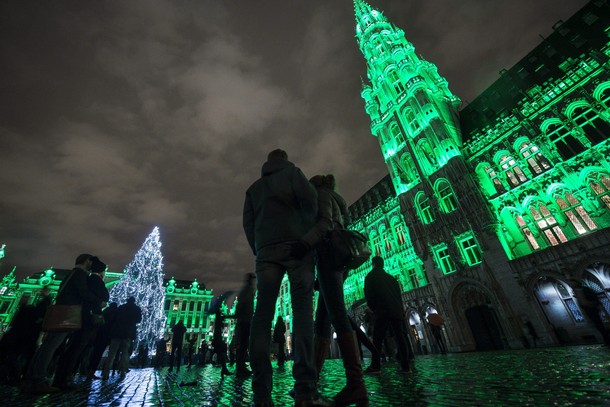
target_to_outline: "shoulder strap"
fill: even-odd
[[[60,284],[60,289],[59,289],[55,298],[60,295],[60,294],[65,288],[72,277],[73,277],[77,270],[75,269],[73,269],[71,273],[68,275],[67,279]]]

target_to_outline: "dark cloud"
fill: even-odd
[[[244,191],[259,175],[266,152],[281,145],[307,175],[333,172],[347,201],[353,202],[385,174],[385,168],[360,98],[361,77],[366,77],[365,64],[355,41],[352,2],[316,0],[303,2],[237,0],[232,2],[139,0],[126,2],[46,2],[10,1],[0,4],[0,96],[0,183],[4,195],[0,203],[0,243],[8,244],[1,274],[16,266],[20,278],[49,266],[69,267],[78,253],[88,251],[98,254],[115,271],[125,267],[155,225],[160,226],[166,274],[181,279],[195,278],[219,292],[241,285],[242,274],[253,269],[253,259],[240,226]],[[448,0],[423,1],[381,0],[372,2],[403,30],[420,55],[437,65],[458,97],[469,101],[493,82],[501,69],[514,64],[550,33],[555,21],[567,18],[587,1],[520,1]]]

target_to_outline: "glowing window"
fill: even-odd
[[[471,266],[482,263],[482,254],[477,242],[472,234],[470,234],[457,239],[458,246],[462,255],[464,262]]]
[[[404,245],[406,242],[406,238],[403,225],[399,223],[396,223],[394,227],[395,235],[396,233],[396,239],[399,246]]]
[[[438,198],[445,213],[453,212],[457,207],[458,202],[454,194],[450,185],[447,181],[443,180],[444,181],[439,182],[437,192]]]
[[[599,143],[610,137],[610,126],[589,107],[583,107],[585,106],[576,108],[572,114],[572,119],[584,132],[588,140],[589,140],[593,146]]]
[[[545,158],[539,150],[538,147],[530,143],[523,142],[520,146],[520,153],[527,162],[529,167],[533,174],[539,174],[551,168],[550,162]]]
[[[454,264],[451,259],[450,254],[448,248],[446,244],[441,244],[434,247],[433,251],[438,267],[442,270],[444,274],[448,274],[456,271]]]
[[[563,231],[550,211],[545,205],[541,205],[538,209],[531,207],[530,212],[538,228],[547,238],[551,245],[555,246],[561,243],[567,242],[567,239]]]
[[[597,197],[605,204],[608,209],[610,209],[610,177],[602,174],[596,173],[592,173],[589,181],[589,185]]]
[[[394,69],[389,75],[388,78],[394,89],[397,95],[400,95],[403,91],[404,93],[404,86],[398,74]]]
[[[584,318],[572,295],[571,290],[569,290],[560,282],[556,282],[555,287],[559,296],[566,306],[566,308],[572,317],[576,322],[585,322]]]
[[[500,158],[499,164],[506,176],[510,185],[515,187],[527,181],[527,178],[513,157],[505,155]]]
[[[484,169],[488,176],[492,182],[497,193],[503,193],[506,191],[500,180],[498,178],[496,173],[494,169],[488,166],[487,165]]]
[[[568,130],[565,126],[558,124],[551,124],[547,130],[547,136],[549,139],[555,146],[560,156],[565,160],[569,159],[585,151],[585,148],[582,142]]]
[[[418,214],[423,224],[428,224],[434,221],[431,208],[429,199],[421,192],[415,197],[415,203]]]
[[[580,203],[576,197],[570,193],[566,193],[565,196],[556,196],[556,201],[559,207],[569,220],[579,234],[584,234],[590,231],[597,229],[597,226],[588,213]]]

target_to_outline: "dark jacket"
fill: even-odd
[[[253,316],[254,310],[254,301],[255,289],[254,285],[246,283],[239,293],[237,299],[237,303],[235,313],[236,319],[238,323],[251,322]]]
[[[317,246],[327,236],[328,232],[336,228],[344,228],[344,218],[347,214],[347,205],[343,197],[331,189],[325,187],[321,187],[316,189],[318,196],[317,200],[318,210],[317,219],[315,224],[302,239],[312,247]]]
[[[286,341],[285,337],[286,327],[285,322],[281,321],[283,322],[276,322],[276,324],[273,333],[273,343],[283,343]]]
[[[185,325],[181,323],[176,323],[172,329],[173,336],[172,339],[172,344],[175,345],[180,344],[180,346],[183,342],[185,332],[186,334],[186,329]]]
[[[108,290],[105,285],[103,279],[98,275],[92,272],[87,278],[87,286],[89,291],[93,293],[96,297],[100,298],[105,302],[109,302],[109,294]],[[85,325],[91,325],[92,323],[91,318],[85,317],[91,314],[95,314],[102,315],[102,310],[101,303],[97,301],[93,302],[86,300],[83,304],[83,311],[84,321]]]
[[[104,317],[104,326],[101,332],[107,336],[111,335],[110,334],[111,329],[116,319],[116,318],[118,311],[118,307],[114,306],[109,306],[103,310],[102,314]]]
[[[387,273],[381,268],[374,268],[369,272],[365,278],[364,292],[368,307],[374,312],[376,318],[382,317],[390,319],[404,319],[404,310],[402,300],[402,295],[400,287],[396,278]]]
[[[110,329],[110,338],[129,339],[135,339],[137,335],[137,329],[136,325],[142,320],[141,308],[134,304],[127,303],[118,307],[115,320]]]
[[[96,295],[88,289],[87,281],[89,273],[80,267],[75,267],[70,275],[61,283],[56,300],[56,304],[63,305],[81,305],[86,301],[92,303],[96,303],[100,305],[104,299]]]
[[[308,181],[299,168],[289,161],[281,159],[271,159],[262,166],[262,177],[251,185],[246,194],[243,213],[243,226],[248,241],[255,255],[262,247],[289,241],[297,241],[313,226],[317,212],[317,194],[314,188]]]

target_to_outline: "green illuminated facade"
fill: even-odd
[[[513,68],[500,71],[500,78],[465,108],[433,64],[423,59],[396,26],[379,10],[360,0],[354,0],[357,44],[366,62],[367,73],[361,93],[373,136],[379,141],[381,156],[388,167],[388,175],[350,206],[351,227],[369,236],[372,252],[385,258],[387,271],[400,281],[414,349],[422,353],[438,351],[425,321],[428,314],[437,312],[446,318],[443,334],[452,351],[518,348],[531,345],[531,336],[523,324],[530,321],[543,345],[592,342],[601,340],[581,312],[566,281],[574,276],[593,288],[610,315],[610,143],[610,8],[606,0],[592,1],[568,21],[556,24],[554,32]],[[370,268],[368,264],[351,273],[345,284],[346,303],[358,318],[363,314],[363,281]],[[277,311],[285,315],[290,311],[279,307]]]

